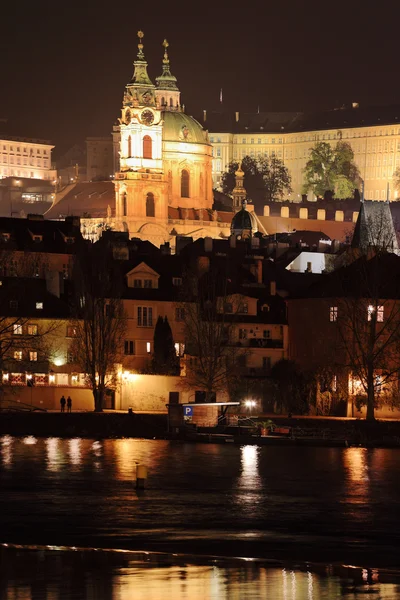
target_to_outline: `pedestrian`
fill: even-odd
[[[72,409],[72,401],[70,396],[68,396],[67,401],[67,412],[71,413]]]
[[[64,396],[62,396],[60,400],[60,402],[61,412],[65,412],[65,407],[66,401]]]

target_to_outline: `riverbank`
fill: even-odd
[[[94,439],[117,438],[171,439],[207,443],[223,443],[267,445],[353,446],[382,447],[400,447],[400,421],[378,421],[370,424],[363,420],[347,419],[272,417],[276,426],[289,428],[289,433],[282,435],[273,433],[266,436],[260,436],[256,427],[237,427],[192,429],[182,430],[173,433],[168,431],[168,416],[163,414],[114,413],[39,413],[35,412],[23,413],[1,412],[0,417],[0,435],[26,436],[71,438],[78,437]]]

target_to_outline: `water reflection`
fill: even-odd
[[[5,468],[9,468],[12,463],[13,447],[12,449],[13,437],[6,435],[0,439],[1,444],[0,449],[1,459],[3,464]]]
[[[59,438],[47,438],[45,444],[46,442],[47,462],[47,467],[49,471],[59,471],[61,464],[61,454],[59,448]]]
[[[244,492],[241,496],[240,501],[245,502],[251,502],[253,499],[253,494],[255,490],[260,487],[260,479],[258,467],[259,455],[259,447],[254,445],[241,446],[241,474],[238,483],[239,488],[242,488]]]
[[[68,440],[70,461],[72,465],[79,466],[81,462],[81,441],[83,441],[79,438],[73,438],[73,439]]]
[[[315,573],[308,570],[279,568],[259,563],[247,563],[233,560],[197,559],[190,557],[140,553],[134,554],[90,551],[28,550],[1,547],[0,552],[0,598],[29,600],[64,598],[86,600],[214,600],[258,600],[269,598],[276,600],[316,600],[323,598],[356,597],[360,594],[371,594],[384,600],[393,600],[399,597],[400,589],[395,573],[386,576],[386,580],[373,584],[363,581],[362,569],[335,567],[331,575],[327,576],[323,569],[316,568]]]

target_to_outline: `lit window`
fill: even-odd
[[[377,306],[376,311],[376,321],[379,322],[383,322],[384,318],[384,307],[382,306]],[[367,317],[368,321],[372,321],[372,316],[375,311],[375,307],[373,305],[369,305],[367,311]]]
[[[38,310],[42,310],[43,308],[43,302],[36,302],[36,309]]]
[[[17,360],[22,360],[22,354],[23,356],[22,350],[18,350],[14,351],[14,359]]]
[[[14,324],[13,327],[13,334],[16,335],[22,335],[22,325],[20,324]]]
[[[28,335],[37,335],[38,331],[38,326],[36,325],[28,325],[27,327],[27,331]]]
[[[146,349],[147,353],[151,353],[151,342],[147,342],[146,345]]]
[[[38,354],[37,351],[30,351],[29,354],[29,360],[32,361],[37,361]]]
[[[184,356],[185,350],[185,344],[183,343],[175,343],[174,345],[176,353],[176,356],[180,357]]]
[[[335,322],[337,321],[338,313],[338,307],[334,306],[331,306],[330,309],[330,322]]]
[[[77,328],[73,326],[68,326],[67,328],[67,332],[66,337],[76,337],[77,335]]]

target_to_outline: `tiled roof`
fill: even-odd
[[[292,112],[281,112],[239,113],[239,118],[236,122],[235,113],[225,113],[207,112],[206,122],[202,121],[203,126],[213,133],[291,133],[333,129],[343,129],[353,127],[360,127],[386,125],[400,125],[400,105],[393,106],[344,108],[310,113]]]
[[[32,216],[25,219],[6,217],[0,217],[0,250],[10,250],[29,251],[37,253],[44,252],[64,254],[74,254],[76,242],[82,239],[79,221],[75,221],[71,218],[61,221],[52,221],[44,220],[43,217]],[[74,242],[69,244],[70,238],[74,238]]]
[[[304,219],[296,218],[289,218],[274,216],[265,217],[265,216],[257,217],[266,230],[268,235],[276,233],[291,232],[299,230],[303,231],[306,229],[307,231],[322,232],[331,239],[337,239],[343,242],[351,240],[352,235],[354,228],[354,223],[350,222],[340,221]]]
[[[103,182],[87,182],[77,183],[61,200],[57,201],[57,195],[54,203],[51,207],[45,214],[46,219],[57,219],[72,215],[81,217],[102,218],[106,218],[108,206],[111,206],[112,216],[115,216],[115,191],[113,181],[105,181]]]

